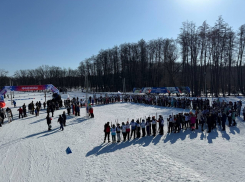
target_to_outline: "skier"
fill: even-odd
[[[137,120],[136,125],[136,129],[137,133],[136,131],[137,135],[137,138],[140,138],[141,133],[140,132],[140,125],[139,120]]]
[[[63,111],[62,117],[63,119],[63,123],[65,127],[66,125],[66,116],[65,111]]]
[[[121,127],[123,136],[123,140],[125,143],[126,139],[126,126],[124,122],[122,122],[122,127]]]
[[[117,123],[116,131],[117,135],[117,142],[119,143],[120,142],[120,138],[121,128],[119,123]]]
[[[112,142],[115,143],[116,141],[116,128],[114,124],[113,124],[111,128]]]
[[[126,135],[128,138],[128,142],[130,139],[130,135],[129,137],[130,133],[130,125],[128,121],[127,120],[126,129]]]
[[[48,116],[50,115],[48,113],[46,119],[47,120],[48,130],[48,131],[51,130],[51,122],[52,118]]]
[[[16,111],[19,111],[19,119],[20,117],[21,115],[23,119],[23,111],[21,107]]]
[[[142,132],[142,137],[145,137],[145,129],[146,123],[145,125],[145,120],[143,119],[141,124]]]
[[[131,137],[129,138],[132,138],[133,133],[134,135],[134,140],[135,138],[135,133],[136,135],[135,131],[136,127],[136,122],[135,124],[134,120],[133,118],[130,124],[131,126]]]
[[[152,126],[153,136],[156,136],[156,121],[154,115],[152,118]]]
[[[159,134],[162,135],[164,134],[164,120],[161,116],[159,119],[160,126],[160,130]]]
[[[62,130],[64,130],[63,126],[63,122],[64,122],[62,117],[61,116],[60,114],[57,122],[61,123],[60,124],[60,130],[64,131]]]
[[[107,135],[108,137],[108,142],[110,142],[110,126],[108,121],[104,126],[104,134],[105,132],[104,143],[105,143]]]

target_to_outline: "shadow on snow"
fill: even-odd
[[[97,156],[106,153],[114,152],[114,151],[123,149],[128,147],[132,145],[142,145],[140,146],[147,147],[151,142],[155,145],[160,142],[163,135],[157,135],[156,137],[150,136],[143,137],[134,139],[129,141],[117,143],[110,143],[102,144],[94,148],[86,154],[86,157],[93,155]],[[185,140],[188,136],[191,140],[197,138],[199,132],[200,133],[201,132],[200,139],[200,140],[204,140],[205,139],[210,145],[218,136],[218,128],[215,129],[213,129],[211,133],[208,133],[204,131],[199,131],[198,130],[192,131],[188,129],[189,130],[183,130],[182,129],[180,133],[167,133],[162,141],[165,143],[169,142],[172,144],[176,143],[177,140]],[[231,127],[230,128],[230,133],[235,135],[235,132],[239,134],[240,132],[239,128],[235,126]],[[220,131],[223,139],[230,140],[230,137],[226,131]]]

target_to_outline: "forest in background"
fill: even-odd
[[[90,87],[93,91],[99,92],[108,91],[112,92],[123,90],[123,81],[125,78],[125,83],[126,91],[132,91],[134,87],[169,87],[190,86],[192,96],[198,96],[207,92],[216,96],[220,93],[225,94],[240,93],[245,94],[245,69],[244,60],[245,38],[245,24],[240,26],[238,30],[233,30],[223,19],[221,15],[212,27],[205,20],[201,26],[196,26],[195,23],[186,21],[182,25],[177,39],[160,38],[146,42],[143,38],[136,43],[126,43],[104,50],[100,50],[98,54],[81,61],[77,69],[65,68],[54,66],[42,65],[35,69],[21,70],[17,70],[12,77],[8,76],[8,70],[0,69],[0,86],[10,85],[10,79],[12,85],[25,85],[52,84],[57,87],[76,88],[85,86],[85,78],[86,76]]]

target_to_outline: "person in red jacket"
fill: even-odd
[[[107,135],[108,137],[108,142],[110,142],[110,125],[108,121],[104,126],[105,137],[104,138],[104,144],[106,140]]]
[[[23,109],[21,107],[16,111],[19,111],[19,119],[20,117],[21,115],[23,119]]]
[[[89,114],[91,118],[94,118],[93,110],[92,106],[89,110]]]

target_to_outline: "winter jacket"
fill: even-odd
[[[121,127],[116,127],[116,133],[120,133],[121,129]]]
[[[111,128],[111,135],[116,135],[116,128]]]
[[[128,124],[126,124],[126,132],[130,132],[130,125]]]
[[[63,113],[62,116],[63,120],[66,121],[66,114]]]
[[[131,125],[131,129],[134,130],[135,130],[136,126],[136,123],[135,122],[131,122],[130,125]]]
[[[104,128],[104,132],[109,133],[110,133],[110,127],[107,123]]]
[[[60,124],[61,125],[63,125],[63,119],[64,118],[60,117],[59,116],[58,121]]]
[[[244,106],[243,113],[244,115],[245,113],[245,108]]]
[[[156,120],[154,118],[152,121],[153,126],[154,125],[156,124]]]
[[[20,111],[19,112],[21,115],[23,111],[21,108],[16,111]]]
[[[195,124],[196,122],[196,117],[192,116],[190,120],[191,122],[191,124]]]
[[[160,123],[162,127],[164,124],[164,119],[161,119],[161,123]]]
[[[122,125],[122,133],[126,133],[126,125]]]
[[[141,123],[141,128],[145,128],[146,125],[144,121]]]
[[[47,125],[50,125],[51,123],[51,118],[47,116],[46,118],[47,122]]]

